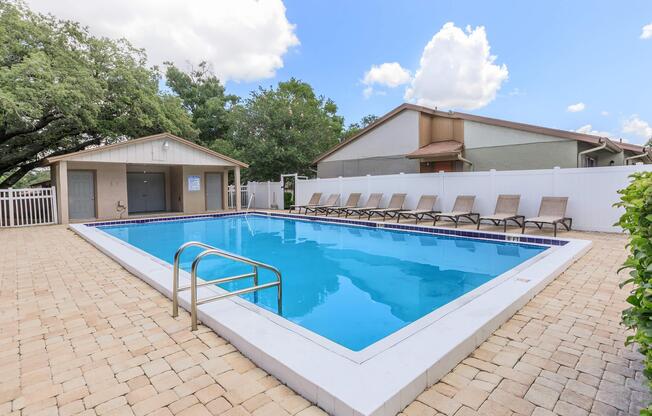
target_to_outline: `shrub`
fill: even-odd
[[[625,208],[625,212],[621,217],[618,224],[631,235],[628,246],[630,254],[626,261],[621,269],[630,269],[628,278],[621,283],[621,287],[632,283],[633,287],[627,301],[631,306],[624,311],[622,315],[623,324],[635,332],[626,339],[626,345],[637,343],[640,351],[644,356],[644,373],[647,378],[652,381],[652,172],[642,172],[631,175],[632,180],[628,187],[618,192],[622,195],[621,201],[615,205]],[[641,415],[648,416],[652,415],[652,404],[641,410]]]
[[[290,206],[294,204],[294,200],[293,195],[291,192],[285,192],[284,195],[284,205],[285,209],[289,209]]]

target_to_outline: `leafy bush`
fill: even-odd
[[[294,200],[293,195],[291,192],[285,192],[284,195],[284,205],[285,209],[289,209],[290,206],[294,204]]]
[[[640,172],[631,176],[632,180],[628,187],[618,192],[622,195],[621,200],[616,206],[625,207],[625,212],[617,223],[630,234],[629,250],[630,254],[622,269],[630,269],[628,278],[621,283],[621,287],[630,284],[634,285],[627,301],[631,306],[623,312],[622,317],[624,325],[633,330],[634,334],[627,338],[626,345],[638,343],[640,352],[644,354],[645,366],[644,373],[647,378],[652,381],[652,172]],[[652,416],[652,404],[641,410],[641,415]]]

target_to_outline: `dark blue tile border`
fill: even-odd
[[[527,243],[552,246],[562,246],[568,243],[568,240],[537,237],[507,235],[507,234],[468,230],[461,230],[448,228],[426,227],[415,225],[400,224],[361,220],[354,220],[345,218],[321,217],[274,212],[249,211],[251,212],[231,212],[163,217],[157,217],[137,219],[107,221],[83,224],[90,227],[111,226],[129,224],[138,224],[208,218],[213,218],[252,214],[285,218],[299,219],[305,221],[317,221],[364,226],[374,228],[382,228],[396,230],[414,231],[432,234],[472,238],[478,238],[517,243]]]

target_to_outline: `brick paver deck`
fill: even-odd
[[[190,332],[187,313],[174,320],[170,315],[170,301],[62,226],[0,230],[0,415],[12,414],[35,415],[193,415],[264,416],[296,414],[310,416],[324,413],[256,366],[222,338],[203,326],[195,333]],[[619,277],[614,274],[626,256],[623,235],[570,233],[564,235],[594,240],[594,248],[529,303],[441,381],[424,392],[403,412],[409,416],[445,414],[450,415],[616,415],[633,414],[650,399],[641,372],[640,355],[623,346],[626,331],[618,324],[626,293],[618,288]]]

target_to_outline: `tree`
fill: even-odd
[[[133,137],[167,131],[190,138],[197,134],[178,97],[158,94],[159,73],[155,69],[147,69],[145,52],[131,46],[127,41],[93,37],[87,29],[74,22],[57,20],[53,17],[31,12],[21,1],[0,1],[0,167],[1,187],[9,187],[42,162],[45,157],[77,151],[89,147],[127,139]]]
[[[201,62],[199,66],[188,73],[183,72],[171,63],[166,63],[166,81],[171,90],[181,99],[183,106],[188,112],[196,129],[198,129],[198,141],[205,146],[225,137],[229,129],[229,119],[228,114],[229,110],[238,100],[238,96],[225,94],[224,87],[216,76],[210,72],[207,62]]]
[[[343,118],[337,115],[337,107],[333,101],[322,96],[317,96],[309,84],[293,78],[286,82],[280,82],[276,88],[260,88],[231,110],[231,128],[226,142],[232,143],[241,159],[250,164],[250,168],[246,170],[247,178],[253,180],[277,180],[280,174],[297,172],[303,175],[311,174],[310,167],[314,158],[336,144],[342,132]]]
[[[378,120],[379,117],[375,115],[366,115],[359,121],[361,122],[352,123],[347,127],[342,136],[342,140],[345,140],[354,136],[361,130]]]

